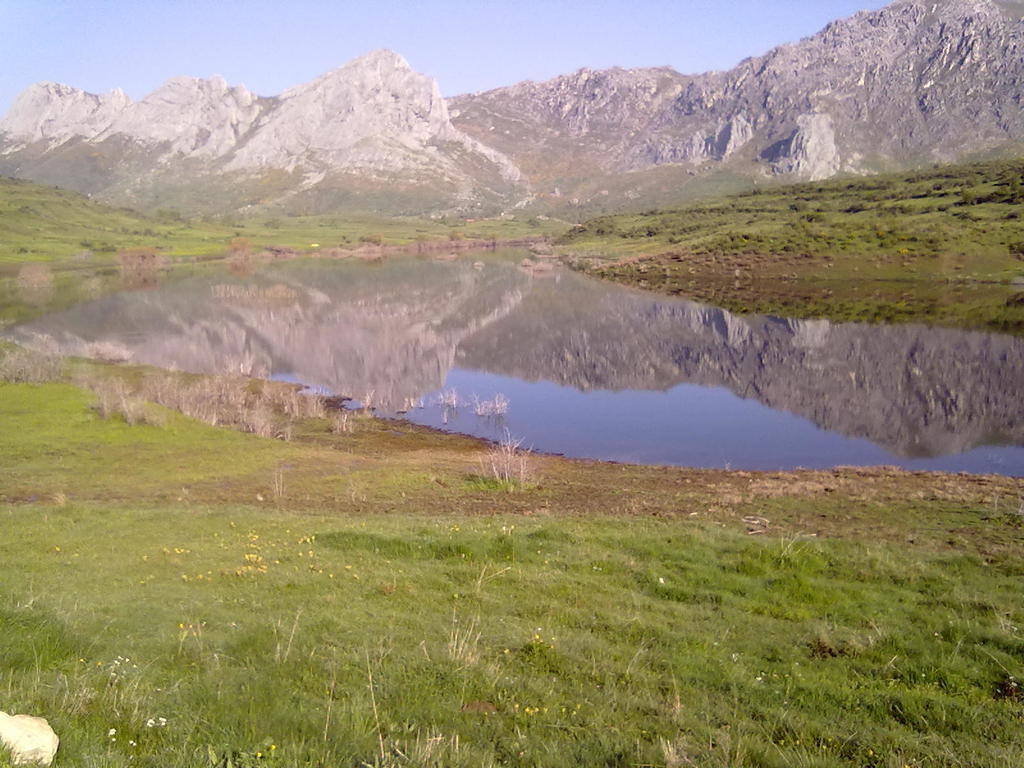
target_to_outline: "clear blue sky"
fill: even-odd
[[[0,113],[5,112],[19,92],[34,81],[58,81],[98,93],[120,86],[133,98],[140,98],[174,75],[223,76],[232,84],[243,84],[261,95],[272,95],[314,77],[374,48],[388,47],[404,55],[414,68],[437,79],[445,96],[487,89],[529,79],[542,80],[583,67],[670,65],[685,73],[730,68],[743,58],[816,32],[831,20],[885,5],[885,0],[595,0],[505,0],[499,4],[482,0],[248,0],[199,1],[195,0],[0,0]]]

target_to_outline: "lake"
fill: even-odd
[[[526,250],[497,250],[431,259],[405,255],[373,262],[311,259],[235,267],[196,267],[143,276],[112,272],[62,277],[47,294],[10,284],[0,296],[0,317],[8,317],[1,334],[29,347],[54,349],[60,353],[208,373],[235,373],[293,381],[320,392],[346,396],[416,423],[496,439],[507,435],[534,450],[603,460],[752,470],[887,465],[916,469],[1024,475],[1024,339],[1013,336],[908,325],[882,326],[735,315],[714,307],[614,286],[536,260],[525,266]]]

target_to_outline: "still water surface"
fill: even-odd
[[[100,357],[208,373],[229,372],[296,381],[318,390],[370,401],[384,414],[403,412],[414,422],[492,438],[508,434],[536,450],[619,461],[744,469],[826,468],[841,465],[895,465],[915,469],[985,472],[1024,476],[1024,338],[914,326],[875,326],[735,315],[717,308],[613,286],[566,271],[525,269],[522,251],[498,251],[437,261],[402,256],[375,263],[318,260],[272,263],[241,274],[220,269],[170,275],[110,292],[92,287],[57,311],[44,311],[4,329],[3,334],[29,346],[54,346],[64,354]],[[509,401],[505,413],[488,413],[488,402],[500,393]]]

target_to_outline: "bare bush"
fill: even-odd
[[[149,407],[143,398],[139,397],[122,379],[102,379],[84,382],[97,398],[96,409],[102,418],[107,419],[121,417],[128,425],[147,424],[161,426],[165,423],[160,414]]]
[[[145,287],[157,284],[161,273],[169,264],[168,257],[152,248],[142,247],[124,249],[118,252],[117,256],[122,278],[126,285],[130,287]]]
[[[400,412],[406,413],[415,409],[422,409],[425,407],[423,398],[419,397],[406,397],[404,399],[402,408]]]
[[[376,391],[371,389],[364,393],[360,399],[362,406],[365,411],[371,411],[375,409],[376,395]]]
[[[281,387],[264,382],[262,388],[255,388],[251,379],[235,375],[196,377],[173,373],[158,372],[147,375],[135,391],[122,380],[115,377],[101,381],[86,379],[80,383],[98,394],[97,410],[106,417],[121,415],[130,423],[152,420],[157,412],[145,405],[146,400],[212,426],[229,426],[266,438],[292,439],[295,418],[327,418],[326,399],[318,395],[307,396],[292,388]],[[352,428],[345,424],[346,432]]]
[[[485,474],[502,485],[510,489],[527,484],[534,476],[530,450],[521,449],[522,439],[513,439],[507,429],[502,440],[492,445],[490,449],[480,461]]]
[[[16,281],[18,287],[22,289],[33,290],[52,289],[54,280],[52,271],[48,265],[36,263],[30,263],[22,266],[19,270]]]
[[[480,417],[492,417],[504,416],[507,412],[510,404],[507,398],[501,393],[497,393],[492,399],[481,400],[474,394],[473,403],[474,413]]]
[[[306,395],[302,397],[304,404],[304,416],[307,418],[326,418],[326,406],[325,399],[318,395]]]
[[[462,402],[457,391],[454,387],[440,391],[436,397],[436,401],[439,406],[446,409],[456,410]]]
[[[141,393],[145,398],[190,417],[213,426],[228,424],[244,426],[244,417],[250,407],[249,380],[239,376],[213,376],[190,380],[180,375],[159,373],[150,375],[143,381]]]
[[[345,411],[340,411],[333,414],[330,421],[331,431],[335,434],[342,434],[354,432],[354,422],[349,412]]]
[[[56,355],[37,352],[19,347],[15,347],[4,354],[0,359],[0,381],[15,383],[23,383],[38,384],[52,382],[61,379],[63,373],[64,363],[63,359]]]
[[[306,407],[303,396],[294,388],[282,389],[269,389],[265,387],[263,393],[264,401],[291,418],[304,418]]]
[[[447,424],[450,419],[457,417],[461,399],[456,389],[450,388],[439,392],[435,401],[440,409],[443,423]]]
[[[273,410],[263,403],[253,408],[245,411],[240,416],[240,427],[245,431],[250,432],[260,437],[270,438],[275,436],[277,429],[277,422]]]
[[[280,503],[284,500],[286,492],[285,474],[283,466],[277,466],[274,471],[272,478],[272,489],[273,497],[276,503]]]
[[[142,272],[162,269],[168,265],[168,260],[166,256],[149,247],[134,247],[120,250],[117,254],[118,263],[123,273]]]

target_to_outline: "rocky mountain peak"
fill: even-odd
[[[151,145],[163,145],[165,153],[201,157],[220,157],[234,149],[238,136],[247,132],[261,112],[255,96],[243,86],[229,87],[223,77],[215,76],[209,79],[190,77],[172,78],[141,100],[120,112],[103,132],[92,138],[101,139],[118,135],[130,137],[135,141]]]
[[[28,88],[0,124],[0,171],[33,177],[32,167],[46,166],[35,178],[96,194],[112,187],[159,201],[162,192],[148,190],[155,182],[177,189],[193,175],[208,180],[229,173],[255,180],[274,171],[294,172],[296,188],[284,191],[285,199],[315,189],[323,180],[336,184],[340,175],[361,177],[377,184],[400,179],[405,190],[429,187],[447,189],[437,200],[457,198],[462,205],[481,196],[506,195],[519,179],[519,170],[497,151],[471,139],[452,125],[446,103],[435,80],[413,70],[402,55],[380,48],[276,97],[260,98],[243,86],[231,86],[222,78],[174,77],[134,104],[121,92],[99,96],[66,86],[44,83]],[[123,197],[113,197],[117,202],[132,203]]]
[[[77,88],[54,82],[40,82],[30,86],[20,94],[9,111],[0,121],[0,134],[5,134],[14,141],[23,142],[45,141],[61,143],[83,132],[96,133],[107,127],[116,115],[131,105],[131,100],[120,88],[105,94],[91,94]]]
[[[394,164],[389,159],[396,146],[418,152],[432,141],[460,140],[461,136],[451,125],[447,107],[436,81],[413,70],[404,58],[389,50],[381,49],[360,57],[307,83],[285,91],[261,120],[256,134],[233,157],[230,167],[294,167],[300,162],[312,163],[315,167],[346,167],[363,164],[382,170]]]
[[[779,173],[815,180],[843,172],[869,172],[927,159],[939,162],[1024,140],[1024,104],[1019,97],[1024,83],[1024,3],[1019,0],[897,0],[890,5],[833,22],[816,35],[748,59],[728,71],[686,76],[670,69],[582,71],[543,83],[531,82],[454,99],[456,127],[483,141],[490,141],[520,164],[528,161],[544,173],[559,166],[542,158],[571,151],[574,169],[586,164],[608,175],[674,165],[690,176],[725,167],[746,174]],[[563,190],[570,180],[553,176],[550,188]]]
[[[640,200],[644,174],[668,204],[676,186],[723,171],[748,178],[775,173],[816,180],[840,173],[864,173],[924,162],[943,162],[1024,142],[1024,0],[896,0],[887,6],[833,22],[816,35],[745,60],[729,71],[684,75],[668,67],[600,70],[586,68],[543,82],[528,82],[444,101],[434,79],[415,71],[403,57],[387,49],[374,50],[276,97],[258,97],[241,86],[232,87],[222,78],[174,78],[135,104],[120,92],[98,95],[46,82],[27,89],[0,123],[0,171],[99,194],[112,183],[133,196],[150,173],[187,161],[209,176],[231,172],[253,177],[279,170],[294,173],[286,198],[316,187],[326,176],[356,176],[386,184],[441,185],[464,201],[487,199],[507,205],[523,202],[523,192],[565,200],[577,214],[589,201],[603,208],[619,193],[623,200]],[[520,168],[524,170],[533,192],[522,189]],[[264,203],[263,192],[243,196]]]

